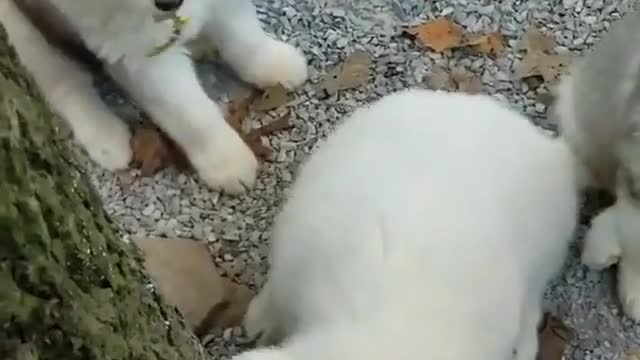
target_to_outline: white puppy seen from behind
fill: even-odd
[[[289,199],[277,220],[273,231],[269,278],[245,316],[245,327],[250,336],[261,334],[260,345],[273,345],[238,354],[233,360],[450,359],[512,359],[533,360],[537,351],[537,324],[541,317],[541,301],[547,282],[561,270],[576,223],[578,201],[574,159],[565,143],[542,134],[527,119],[488,96],[411,90],[391,95],[349,116],[302,168]]]

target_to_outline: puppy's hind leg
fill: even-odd
[[[640,257],[625,256],[629,253],[625,253],[620,263],[618,275],[618,292],[621,303],[626,314],[635,321],[640,321]]]
[[[616,231],[616,220],[615,205],[605,210],[593,218],[591,227],[586,234],[584,240],[584,244],[581,259],[582,263],[595,270],[602,270],[618,262],[620,258],[622,251]]]
[[[42,35],[15,5],[13,1],[0,1],[0,22],[4,25],[10,41],[14,47],[22,63],[32,75],[51,108],[67,122],[78,141],[96,163],[110,171],[127,167],[131,159],[130,132],[126,125],[110,111],[100,98],[93,86],[92,77],[83,67],[67,57],[59,50],[50,46]]]
[[[620,210],[617,214],[617,223],[622,251],[621,257],[618,269],[618,289],[619,297],[626,314],[636,321],[640,321],[640,234],[639,213],[636,205],[633,200],[623,197],[617,204]]]
[[[525,306],[522,311],[520,322],[520,328],[515,348],[516,351],[515,360],[535,360],[538,350],[538,337],[537,328],[542,316],[542,309],[540,300],[535,298],[531,295],[529,295],[530,299],[525,304]]]
[[[301,84],[306,80],[308,75],[306,59],[301,51],[292,46],[281,41],[277,40],[265,33],[257,17],[256,10],[251,0],[211,0],[211,6],[210,15],[203,34],[209,38],[218,49],[224,59],[238,74],[243,80],[261,87],[271,86],[279,83],[288,88],[293,88]]]

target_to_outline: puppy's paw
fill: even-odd
[[[266,38],[264,44],[259,48],[255,54],[246,54],[253,58],[245,64],[239,71],[244,80],[254,84],[262,88],[275,85],[279,83],[289,89],[295,88],[303,83],[307,80],[308,74],[307,61],[303,53],[298,49],[286,43],[270,38]]]
[[[208,145],[205,151],[195,154],[192,152],[190,156],[194,167],[202,178],[210,188],[234,195],[242,194],[254,186],[258,166],[258,162],[254,154],[239,136],[230,127],[224,135],[212,140]]]
[[[615,218],[615,213],[611,207],[601,213],[592,220],[592,225],[585,236],[584,241],[584,245],[581,257],[582,263],[595,270],[602,270],[618,262],[621,255],[621,249],[617,238]]]
[[[626,314],[635,321],[640,321],[640,272],[634,270],[636,266],[637,268],[639,264],[631,264],[627,262],[627,259],[623,259],[620,265],[618,276],[619,281],[618,286],[620,301]]]
[[[75,134],[77,140],[83,146],[90,158],[100,166],[106,170],[113,171],[127,168],[132,158],[132,151],[130,143],[131,134],[127,126],[118,119],[97,119],[96,124],[101,124],[95,128],[88,128],[84,131]]]
[[[245,314],[243,321],[243,327],[247,336],[252,339],[256,339],[256,346],[271,346],[277,343],[282,339],[278,331],[277,316],[271,300],[271,290],[269,281],[267,281],[263,287],[255,297],[251,301]]]
[[[242,322],[245,333],[249,338],[254,339],[260,336],[264,338],[264,331],[269,328],[269,324],[267,324],[265,311],[263,302],[265,299],[263,294],[259,293],[256,297],[253,298],[248,307]]]

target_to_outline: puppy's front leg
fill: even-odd
[[[155,122],[182,147],[193,166],[205,182],[212,188],[233,194],[238,194],[253,186],[258,163],[253,153],[226,121],[221,110],[206,94],[200,84],[191,61],[182,48],[173,48],[162,54],[135,62],[131,60],[118,63],[110,67],[111,73],[127,90],[130,94],[150,115]]]
[[[533,294],[528,294],[528,298],[523,307],[520,322],[520,328],[518,337],[515,348],[516,352],[515,356],[515,360],[535,360],[538,352],[538,339],[537,328],[542,316],[542,309],[540,299]]]
[[[290,45],[275,39],[264,32],[257,17],[255,8],[251,0],[208,0],[211,4],[210,15],[204,29],[205,34],[219,50],[225,61],[246,81],[261,87],[273,86],[279,83],[288,88],[293,88],[301,84],[306,80],[308,75],[306,59],[301,51]]]

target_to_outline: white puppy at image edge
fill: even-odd
[[[273,228],[268,279],[245,315],[244,326],[249,336],[260,335],[259,348],[236,355],[233,360],[450,359],[511,359],[534,360],[537,350],[537,326],[542,316],[542,297],[548,281],[561,270],[575,229],[578,209],[578,193],[574,158],[565,142],[546,136],[523,116],[488,96],[411,90],[395,93],[352,113],[302,167],[288,199]]]
[[[640,11],[635,10],[628,13],[612,26],[561,82],[557,90],[558,96],[552,115],[556,117],[560,127],[561,136],[568,142],[579,160],[585,186],[605,190],[617,196],[614,205],[604,210],[593,219],[591,227],[585,236],[581,262],[598,271],[618,263],[618,294],[625,313],[634,320],[640,321],[640,187],[640,86],[640,48],[628,45],[640,43]]]
[[[184,151],[199,175],[210,187],[230,193],[240,193],[253,186],[258,165],[255,155],[226,121],[220,107],[209,98],[200,84],[185,45],[190,40],[202,36],[218,49],[222,57],[243,80],[261,87],[280,83],[289,89],[302,84],[307,78],[306,58],[299,50],[268,35],[262,28],[251,0],[35,0],[2,0],[0,4],[0,18],[22,62],[32,74],[53,109],[70,125],[75,137],[96,163],[109,170],[126,168],[132,158],[129,128],[106,107],[93,87],[92,73],[59,48],[54,46],[46,39],[60,37],[53,33],[76,34],[84,46],[100,60],[107,71],[150,116]],[[43,34],[27,14],[19,9],[34,9],[42,23],[57,22]]]

